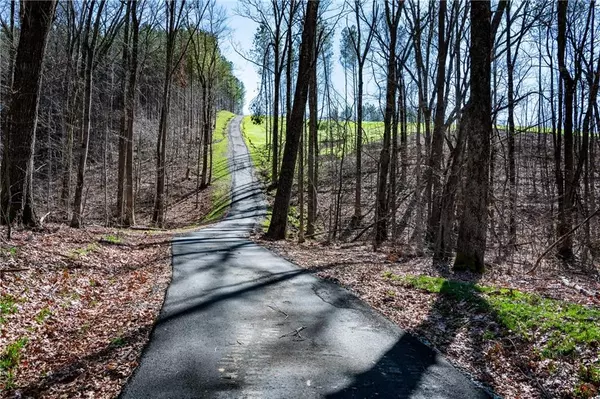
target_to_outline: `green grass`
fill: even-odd
[[[35,321],[39,324],[42,324],[46,319],[52,315],[52,314],[51,310],[47,307],[45,307],[41,309],[35,317]]]
[[[16,247],[10,246],[12,247],[0,247],[0,255],[2,255],[8,258],[17,258],[18,248]]]
[[[387,272],[384,277],[401,282],[407,286],[442,295],[457,301],[465,301],[475,306],[478,310],[491,313],[502,326],[529,341],[535,340],[541,343],[540,350],[540,355],[545,358],[557,358],[574,354],[578,347],[587,346],[592,347],[600,343],[600,309],[592,308],[581,305],[558,300],[549,299],[512,289],[500,288],[444,279],[439,277],[421,276],[400,276]]]
[[[342,153],[342,138],[347,137],[346,155],[355,152],[356,134],[356,123],[350,120],[347,124],[343,121],[337,122],[322,120],[319,124],[318,131],[319,151],[320,155],[328,155],[332,153],[339,159]],[[265,175],[270,174],[270,165],[268,161],[265,131],[266,127],[266,120],[272,117],[263,117],[260,124],[254,124],[249,115],[243,118],[242,129],[254,163],[261,173]],[[384,132],[384,122],[363,121],[363,145],[382,141]],[[541,133],[552,133],[550,128],[515,126],[516,132]],[[417,133],[418,124],[414,122],[407,122],[407,135],[410,136]],[[425,123],[420,123],[420,131],[423,141],[425,134]],[[281,117],[280,123],[285,136],[285,118]],[[503,125],[495,125],[499,131],[508,129]],[[430,130],[433,132],[433,122]]]
[[[242,121],[242,132],[247,146],[249,150],[252,161],[254,165],[257,169],[260,177],[266,181],[270,181],[271,177],[271,169],[268,154],[269,149],[267,149],[265,132],[266,126],[264,117],[261,124],[256,124],[252,121],[250,116],[245,116]]]
[[[215,129],[213,132],[213,152],[212,183],[213,187],[211,196],[212,210],[204,221],[213,221],[222,218],[226,212],[228,207],[225,205],[229,202],[231,186],[231,176],[228,164],[228,147],[227,128],[230,121],[235,115],[228,111],[219,111],[217,114]]]
[[[114,244],[118,244],[122,242],[121,238],[119,236],[110,234],[102,237],[102,240]]]
[[[121,336],[111,339],[110,344],[115,347],[121,347],[125,345],[126,345],[127,342],[125,338]]]
[[[84,248],[80,248],[74,249],[69,252],[68,256],[73,259],[77,259],[83,256],[86,256],[98,250],[99,246],[95,243],[91,243]]]
[[[342,121],[337,123],[324,120],[319,122],[318,129],[319,155],[328,155],[332,153],[337,157],[341,157],[342,151],[342,139],[346,136],[347,142],[346,155],[355,151],[355,142],[356,126],[354,122],[349,122],[346,124]],[[242,126],[242,130],[254,164],[265,179],[270,181],[270,162],[268,156],[268,151],[265,131],[266,127],[266,118],[262,118],[261,124],[255,124],[252,120],[250,115],[243,118]],[[363,124],[363,144],[382,141],[384,128],[383,122],[375,122],[365,121]],[[408,135],[416,133],[416,123],[408,123]],[[285,136],[285,118],[281,118],[281,124]],[[424,135],[424,126],[422,126],[423,132]]]
[[[10,314],[13,314],[17,312],[16,299],[10,295],[4,295],[0,297],[0,325],[4,324],[7,320],[2,316]]]
[[[24,348],[27,342],[27,338],[20,338],[20,339],[8,345],[4,351],[0,355],[0,385],[4,385],[4,388],[9,389],[14,387],[14,372],[20,363],[21,355]]]

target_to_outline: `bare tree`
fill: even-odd
[[[303,130],[305,109],[308,95],[308,83],[310,79],[311,69],[316,67],[316,36],[319,1],[314,0],[307,3],[303,28],[298,74],[290,123],[287,127],[286,134],[286,141],[283,156],[281,174],[278,186],[270,225],[266,236],[271,239],[279,240],[285,238],[289,205],[300,138]]]
[[[85,23],[83,48],[85,60],[84,65],[84,86],[82,131],[80,137],[80,146],[77,179],[73,207],[73,215],[70,223],[72,227],[81,227],[83,220],[83,207],[85,176],[87,165],[90,137],[92,127],[91,123],[93,78],[93,74],[100,60],[107,52],[112,44],[122,21],[121,17],[122,5],[111,14],[106,16],[102,13],[106,5],[106,0],[100,0],[96,9],[96,0],[90,0]],[[100,33],[103,16],[107,18],[105,22],[108,26],[105,32]]]
[[[470,62],[471,66],[470,85],[470,98],[461,123],[467,131],[467,156],[465,192],[469,194],[464,196],[463,209],[459,222],[460,223],[456,257],[454,265],[454,269],[467,269],[480,272],[484,271],[484,256],[486,248],[486,241],[488,218],[487,210],[489,190],[490,141],[492,132],[491,111],[491,51],[492,41],[490,17],[490,1],[471,1],[471,29]]]
[[[361,1],[357,0],[350,4],[355,18],[356,28],[356,34],[350,35],[353,50],[356,56],[357,68],[356,119],[356,179],[355,188],[354,211],[352,222],[355,226],[359,224],[362,217],[362,208],[361,204],[362,188],[362,174],[363,116],[364,75],[364,66],[369,54],[376,27],[375,25],[378,17],[378,6],[377,2],[373,1],[371,7],[371,12],[368,16],[365,12]],[[363,37],[363,29],[360,22],[366,21],[367,28],[366,37]]]
[[[387,50],[387,71],[386,75],[387,79],[385,107],[384,122],[384,131],[382,147],[379,160],[379,171],[377,187],[375,214],[375,247],[377,247],[387,239],[388,205],[388,190],[387,186],[389,170],[392,123],[395,114],[396,98],[396,50],[398,34],[398,28],[402,11],[403,2],[396,0],[385,1],[385,22],[388,36],[387,40],[379,37],[380,44],[387,42],[384,46]]]
[[[9,225],[16,221],[29,226],[38,224],[34,208],[32,188],[33,159],[42,73],[42,69],[48,36],[56,6],[56,0],[47,1],[22,1],[20,12],[20,35],[16,55],[9,108],[6,117],[6,130],[2,163],[1,207],[2,211],[2,222]]]

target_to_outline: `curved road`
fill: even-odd
[[[254,177],[248,152],[240,131],[241,117],[235,117],[229,125],[230,163],[233,179],[232,205],[227,218],[213,226],[173,240],[173,278],[156,325],[138,368],[122,393],[121,398],[421,398],[483,398],[489,396],[438,354],[403,331],[343,288],[319,279],[251,242],[247,236],[264,215],[265,207],[260,188]]]

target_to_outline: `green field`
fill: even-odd
[[[327,121],[322,121],[319,125],[319,151],[321,155],[326,155],[332,152],[337,156],[341,156],[342,146],[344,136],[346,135],[348,145],[346,152],[353,152],[355,145],[355,126],[354,122],[350,122],[346,125],[338,123],[332,123],[330,130]],[[262,124],[256,124],[252,121],[250,116],[244,116],[242,124],[242,129],[245,139],[250,151],[253,162],[257,168],[267,174],[269,168],[268,155],[266,145],[266,118],[263,118]],[[363,122],[363,127],[365,134],[363,139],[365,143],[381,141],[383,136],[383,122]],[[280,122],[285,130],[285,121],[283,117]],[[408,127],[410,132],[411,126]]]
[[[228,111],[219,111],[217,114],[215,129],[213,132],[213,153],[212,176],[212,190],[211,194],[212,210],[206,218],[206,221],[211,221],[219,219],[224,215],[228,207],[231,185],[231,176],[228,164],[228,145],[227,128],[230,121],[235,115]]]
[[[258,124],[253,123],[250,116],[245,116],[242,121],[242,133],[249,150],[253,163],[258,170],[262,177],[270,177],[270,173],[268,153],[266,146],[265,122]]]
[[[333,153],[337,158],[341,157],[344,136],[346,138],[346,155],[355,152],[355,144],[356,126],[355,122],[331,122],[324,120],[319,123],[319,155],[328,155]],[[255,165],[263,175],[268,175],[270,171],[265,132],[267,118],[263,118],[262,123],[256,124],[252,121],[250,116],[245,116],[242,123],[242,130],[251,153],[252,158]],[[364,121],[363,126],[363,145],[382,141],[384,132],[384,122],[378,122]],[[531,133],[550,133],[551,129],[544,128],[515,126],[517,134],[524,131]],[[417,133],[417,123],[409,122],[407,126],[408,137]],[[425,124],[421,123],[420,130],[421,136],[425,137]],[[496,129],[506,131],[506,126],[497,124]],[[281,118],[281,124],[285,130],[285,118]],[[433,125],[431,125],[431,135],[433,132]],[[456,128],[453,124],[451,129]]]
[[[355,144],[356,126],[355,122],[350,121],[346,123],[342,122],[331,122],[323,120],[319,124],[318,136],[319,144],[319,151],[320,155],[328,155],[332,153],[339,158],[342,153],[343,138],[346,137],[346,154],[355,152]],[[250,116],[245,116],[242,125],[242,129],[251,152],[251,155],[254,163],[259,169],[268,164],[267,160],[266,139],[265,131],[267,118],[263,118],[262,123],[258,124],[253,123]],[[377,122],[366,121],[362,124],[364,133],[363,136],[363,145],[382,141],[384,132],[384,122]],[[407,132],[409,136],[415,134],[417,130],[417,123],[408,123]],[[421,123],[421,133],[424,137],[425,131],[425,125]],[[285,119],[281,117],[281,124],[285,128]]]

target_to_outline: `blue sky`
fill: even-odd
[[[227,37],[222,42],[224,55],[234,64],[234,71],[236,75],[244,84],[246,91],[246,95],[244,109],[244,114],[250,114],[249,105],[251,101],[258,93],[258,87],[260,80],[254,64],[246,60],[240,53],[245,54],[250,51],[253,45],[253,37],[258,25],[250,19],[237,14],[237,7],[238,1],[234,0],[216,0],[216,4],[222,7],[226,10],[228,18],[227,23],[229,30]],[[335,57],[334,68],[331,78],[335,88],[342,88],[344,83],[343,74],[343,70],[339,62],[337,62],[338,56],[336,53]],[[340,39],[340,24],[335,33],[334,42],[334,46],[337,54],[337,44]]]
[[[257,27],[256,23],[249,19],[236,14],[237,1],[233,0],[217,0],[217,4],[225,8],[227,12],[228,18],[227,24],[230,29],[228,36],[223,41],[223,52],[228,60],[233,61],[235,74],[245,85],[246,95],[244,110],[245,115],[250,113],[248,107],[250,102],[256,95],[259,82],[259,77],[253,64],[245,60],[237,51],[244,53],[248,52],[252,47],[253,37]]]

